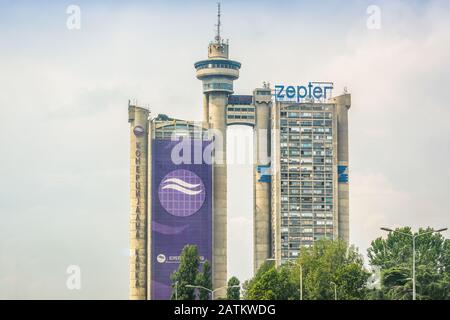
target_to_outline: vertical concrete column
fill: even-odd
[[[270,165],[270,149],[271,125],[270,121],[271,117],[271,103],[262,102],[262,103],[255,102],[256,121],[254,131],[254,211],[254,274],[259,268],[271,255],[271,182],[259,181],[260,177],[260,173],[258,173],[258,167]]]
[[[271,207],[272,211],[271,215],[272,231],[272,255],[275,259],[278,266],[281,264],[281,231],[280,227],[281,223],[281,186],[280,182],[281,178],[280,161],[280,103],[278,102],[273,103],[271,115],[272,115],[273,131],[271,136],[272,170],[272,180],[271,184],[272,194],[272,200]]]
[[[134,106],[129,106],[130,138],[130,204],[131,208],[130,215],[130,290],[129,295],[131,300],[147,300],[147,226],[148,196],[147,192],[148,184],[148,122],[149,110]]]
[[[152,255],[151,245],[152,237],[152,200],[152,175],[153,165],[152,167],[153,159],[152,149],[153,137],[153,123],[150,119],[148,122],[148,135],[147,133],[148,144],[147,153],[148,151],[147,163],[146,161],[148,167],[147,172],[147,210],[147,225],[146,229],[147,237],[147,255],[146,259],[147,263],[147,295],[146,299],[151,301],[152,293],[152,285],[151,281],[152,275],[151,263]]]
[[[348,171],[349,161],[348,134],[348,111],[351,106],[351,94],[344,94],[333,99],[336,105],[337,119],[337,142],[338,146],[337,155],[337,162],[338,166],[346,166]],[[338,182],[338,238],[344,240],[348,243],[349,241],[349,182]]]
[[[203,97],[203,123],[206,124],[209,122],[209,94],[207,93],[205,93]]]
[[[214,153],[215,161],[213,167],[213,192],[214,196],[213,201],[213,259],[212,263],[213,285],[214,289],[226,286],[227,282],[227,175],[226,152],[226,107],[228,94],[224,92],[213,92],[209,94],[209,127],[217,133]],[[226,291],[222,292],[217,292],[217,297],[224,296]]]

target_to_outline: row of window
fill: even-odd
[[[326,163],[329,164],[333,163],[333,158],[315,157],[311,158],[299,158],[300,162],[296,161],[291,161],[291,163],[289,165],[281,166],[283,169],[283,167],[294,170],[298,170],[299,166],[299,164],[322,164]]]
[[[310,212],[305,211],[301,212],[293,211],[292,212],[288,211],[282,211],[281,214],[282,217],[288,217],[291,219],[303,219],[324,218],[333,218],[333,213],[331,212],[325,212],[318,211],[314,212],[310,211]]]
[[[291,238],[299,239],[299,237],[308,236],[308,237],[313,236],[317,236],[319,237],[324,235],[325,234],[332,236],[333,234],[333,227],[331,226],[327,226],[323,227],[319,227],[312,231],[319,230],[319,229],[324,232],[316,232],[318,233],[312,232],[314,233],[313,235],[309,234],[303,234],[299,232],[292,232],[294,231],[290,230],[287,232],[282,232],[280,237],[282,241],[283,242],[287,242],[288,239]]]
[[[333,180],[333,174],[331,173],[325,174],[317,173],[311,174],[313,173],[304,173],[300,174],[296,173],[282,173],[281,175],[281,179],[284,180],[298,180],[302,181],[309,180]]]
[[[282,159],[291,161],[289,162],[294,162],[299,163],[302,158],[323,157],[325,156],[330,157],[333,155],[333,148],[326,144],[316,142],[312,148],[303,147],[302,149],[295,147],[286,148],[286,147],[281,148],[280,153],[282,157],[286,156],[289,154],[297,157],[284,158]],[[285,160],[281,162],[286,162]]]
[[[315,157],[313,158],[300,158],[300,162],[295,163],[293,162],[289,165],[283,163],[281,166],[282,170],[289,170],[298,171],[304,166],[299,166],[302,165],[309,165],[316,164],[320,165],[327,164],[332,164],[334,160],[330,157],[326,158],[322,157]],[[300,170],[303,171],[309,171],[307,170]]]
[[[332,121],[330,120],[314,120],[312,121],[300,121],[299,125],[303,127],[313,127],[311,126],[317,127],[321,127],[325,126],[330,127],[332,126]]]
[[[304,165],[312,164],[307,161],[309,160],[303,161],[301,160],[308,159],[324,159],[324,164],[326,159],[332,160],[333,154],[328,150],[317,151],[309,150],[301,150],[300,153],[298,149],[291,149],[288,151],[285,149],[281,151],[280,157],[281,155],[280,161],[281,165],[287,166],[288,164],[293,166],[301,164],[306,164]],[[322,162],[316,161],[317,165],[322,165]]]
[[[305,104],[301,104],[303,105],[297,105],[283,106],[282,105],[281,110],[298,111],[298,110],[305,111],[310,111],[312,110],[317,111],[330,110],[331,106],[317,105]]]
[[[281,191],[281,195],[285,196],[289,196],[289,195],[293,196],[300,195],[304,196],[317,195],[332,195],[332,189],[298,189],[292,188],[286,189],[288,188],[282,188]],[[321,202],[325,202],[325,200],[316,200],[314,201]],[[333,202],[328,200],[327,200],[327,202]]]
[[[310,190],[302,190],[305,191],[312,191],[308,194],[301,194],[305,196],[303,197],[299,197],[291,192],[290,196],[289,200],[291,203],[298,200],[302,203],[312,202],[327,203],[332,203],[333,201],[332,197],[316,197],[311,197],[313,193],[312,194],[313,189],[308,189]],[[290,195],[287,192],[283,193],[282,191],[282,197],[285,197]],[[332,192],[327,192],[330,196],[332,195]]]
[[[283,217],[300,218],[310,218],[319,217],[323,218],[324,217],[329,218],[333,216],[333,212],[319,211],[314,211],[316,212],[308,211],[303,211],[301,212],[293,210],[294,211],[290,211],[287,209],[287,205],[282,206],[282,211],[281,213]]]
[[[312,119],[332,119],[332,114],[330,113],[316,113],[298,112],[280,112],[280,116],[281,118],[285,117],[290,118]]]
[[[316,134],[316,133],[320,134],[321,133],[325,133],[332,134],[332,128],[330,127],[325,128],[321,127],[311,128],[312,127],[306,128],[301,128],[296,125],[294,126],[282,126],[280,129],[281,133],[295,132],[308,133],[312,133]]]
[[[294,211],[292,212],[286,211],[282,211],[281,213],[281,217],[284,218],[294,219],[304,221],[312,221],[314,220],[310,220],[315,218],[318,219],[333,219],[333,213],[331,212],[322,211],[310,212],[298,212]]]
[[[255,118],[254,115],[227,115],[227,118],[230,119],[253,119]]]
[[[293,220],[283,219],[281,223],[282,227],[290,227],[295,226],[306,227],[310,228],[315,225],[318,226],[332,225],[333,224],[333,220],[331,219],[327,220],[325,219],[313,221],[303,221]]]
[[[315,215],[316,220],[310,218],[306,218],[294,216],[292,217],[288,215],[286,215],[282,216],[282,224],[287,225],[289,223],[293,224],[292,223],[303,226],[304,225],[312,225],[317,221],[330,221],[334,220],[332,214],[319,213]]]
[[[292,206],[296,206],[302,208],[302,210],[320,210],[318,211],[327,210],[329,211],[333,209],[332,201],[328,202],[329,203],[321,202],[313,202],[312,200],[308,201],[301,201],[297,199],[290,198],[289,200],[284,200],[281,202],[283,205],[287,204],[292,207]]]
[[[299,149],[297,148],[310,149],[312,148],[317,149],[322,149],[326,147],[331,148],[332,148],[330,144],[327,144],[325,140],[314,141],[310,139],[304,139],[306,140],[291,142],[289,143],[285,142],[281,142],[280,145],[281,148],[286,148]]]
[[[315,165],[309,164],[311,165],[304,164],[306,165],[301,165],[300,168],[296,167],[296,168],[293,167],[289,168],[286,166],[281,166],[281,171],[283,172],[290,171],[299,172],[297,171],[306,172],[313,172],[311,171],[318,172],[316,171],[323,172],[321,171],[329,172],[333,171],[333,167],[329,165],[323,165],[323,161],[322,163],[318,163],[318,165],[313,164]],[[324,159],[322,158],[317,158],[320,159]]]
[[[233,89],[233,85],[228,83],[205,83],[203,86],[203,90],[220,89],[232,91]]]
[[[287,257],[289,254],[289,257],[294,257],[299,255],[297,254],[299,254],[297,250],[299,250],[303,247],[308,247],[313,240],[310,239],[316,238],[317,239],[319,238],[318,236],[314,237],[310,236],[301,236],[303,237],[298,237],[298,241],[290,241],[287,243],[283,243],[282,246],[282,258],[284,252],[284,257]],[[331,235],[327,236],[327,238],[332,239]],[[325,237],[327,235],[324,235],[320,237],[321,238]],[[292,250],[287,250],[290,249]]]
[[[291,236],[302,236],[302,235],[314,233],[314,228],[309,227],[303,228],[305,227],[282,227],[280,228],[281,232],[281,240],[283,243],[283,240],[286,241],[288,235]],[[331,224],[327,224],[322,226],[322,228],[325,227],[324,231],[325,230],[328,233],[333,233],[333,229],[332,222]]]
[[[297,134],[289,134],[283,133],[280,137],[280,141],[284,142],[282,143],[286,143],[289,141],[295,140],[295,142],[291,142],[294,144],[299,142],[296,141],[303,140],[325,141],[327,140],[329,141],[333,140],[333,135],[313,135],[307,134],[303,135]]]
[[[254,112],[255,110],[255,108],[253,107],[244,108],[238,107],[228,107],[228,109],[226,110],[230,111],[247,112]]]
[[[210,64],[205,64],[198,67],[197,66],[197,70],[199,70],[209,68],[224,68],[238,70],[239,68],[237,65],[221,63],[208,63]]]
[[[284,243],[292,241],[299,241],[301,236],[312,236],[309,234],[313,233],[318,236],[325,233],[331,235],[333,234],[333,226],[329,225],[325,225],[323,226],[316,226],[312,228],[314,232],[309,232],[305,234],[303,234],[300,232],[293,232],[292,229],[294,228],[289,228],[288,231],[282,231],[280,239],[283,244]]]
[[[323,232],[319,232],[311,234],[294,234],[296,235],[288,234],[290,235],[285,234],[281,237],[282,249],[285,249],[290,242],[302,242],[302,246],[309,241],[318,240],[325,238],[329,239],[333,239],[333,229],[330,229],[326,228],[328,229],[323,229]]]
[[[298,198],[291,201],[292,198],[291,198],[283,196],[281,198],[281,203],[283,204],[287,204],[291,207],[289,208],[295,207],[299,208],[302,210],[321,210],[319,211],[328,210],[332,210],[333,206],[332,204],[320,204],[312,203],[312,199],[310,202],[302,201],[301,202]]]
[[[302,216],[303,217],[306,217],[313,211],[311,204],[304,204],[300,205],[297,203],[290,203],[284,202],[282,203],[281,204],[281,212],[288,212],[292,214],[295,212],[299,212]],[[319,209],[314,210],[316,212],[321,212],[330,213],[332,206],[329,207],[331,208],[327,210],[321,209],[323,210]],[[303,215],[304,213],[306,215],[304,216]]]
[[[320,188],[327,187],[331,188],[332,186],[332,182],[316,181],[318,182],[307,181],[303,181],[299,182],[295,181],[291,182],[285,181],[281,181],[281,187],[291,187],[314,188]]]
[[[304,235],[289,234],[283,233],[281,240],[282,240],[282,243],[293,243],[302,241],[302,238]],[[331,236],[333,233],[333,229],[328,227],[323,228],[317,227],[314,229],[314,233],[317,237],[318,236],[325,234],[325,233]],[[310,235],[307,236],[310,237]]]
[[[333,236],[329,235],[327,235],[323,234],[325,235],[311,237],[313,236],[305,236],[299,237],[299,240],[294,242],[295,241],[291,241],[288,243],[282,243],[282,258],[293,258],[298,256],[299,252],[298,250],[299,250],[303,247],[308,247],[312,244],[313,240],[311,239],[317,239],[326,237],[331,240]]]

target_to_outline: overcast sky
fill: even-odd
[[[178,118],[201,120],[202,85],[195,77],[193,63],[207,57],[207,45],[214,35],[216,1],[9,1],[1,0],[0,6],[0,298],[76,299],[83,298],[128,299],[129,143],[127,116],[127,101],[134,98],[151,106],[152,114],[165,113]],[[241,76],[235,83],[236,94],[249,94],[264,82],[298,84],[320,80],[334,82],[337,94],[347,87],[352,94],[352,107],[349,113],[350,155],[350,239],[364,254],[371,240],[381,235],[379,226],[450,227],[450,107],[450,3],[446,1],[377,0],[331,1],[251,1],[246,2],[223,0],[223,36],[230,39],[230,56],[242,63]],[[229,167],[229,274],[245,280],[252,272],[252,170],[250,166],[235,165]],[[79,264],[82,274],[82,289],[73,291],[66,289],[66,267]],[[81,7],[81,30],[68,30],[66,9],[71,3]],[[381,29],[367,29],[367,7],[374,4],[381,8]],[[233,134],[250,134],[249,128],[232,128]],[[236,150],[235,145],[230,139],[229,149]]]

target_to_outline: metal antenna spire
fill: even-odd
[[[220,2],[217,2],[218,9],[218,13],[217,15],[218,19],[218,23],[216,24],[217,30],[215,39],[217,43],[220,43],[221,38],[220,34],[221,20],[220,22],[221,14],[221,7]]]

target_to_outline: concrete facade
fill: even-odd
[[[294,259],[299,255],[301,248],[311,246],[314,241],[321,239],[342,239],[348,242],[349,238],[348,134],[348,112],[351,102],[350,94],[345,94],[327,101],[298,103],[286,102],[276,102],[273,107],[272,127],[276,130],[272,136],[273,149],[272,168],[272,231],[273,235],[272,246],[273,257],[279,265],[288,259]]]
[[[256,117],[254,129],[254,216],[253,220],[254,232],[254,253],[253,265],[255,273],[266,260],[271,257],[271,200],[271,181],[265,178],[271,172],[267,171],[265,176],[263,170],[270,170],[271,142],[271,117],[272,99],[270,87],[266,87],[254,90],[253,98],[255,107]]]
[[[239,73],[240,63],[228,59],[228,44],[224,43],[218,36],[215,42],[210,43],[208,49],[208,60],[199,61],[195,65],[197,72],[197,78],[202,81],[204,97],[203,114],[204,128],[211,129],[215,138],[214,148],[213,179],[213,254],[212,263],[213,289],[225,287],[227,283],[227,175],[226,152],[227,109],[228,97],[233,91],[233,81],[239,77]],[[218,297],[225,295],[226,289],[217,293]]]
[[[347,93],[332,99],[336,106],[337,114],[337,128],[338,132],[337,139],[337,161],[338,166],[345,166],[348,171],[349,163],[348,128],[348,111],[351,106],[351,95]],[[338,234],[339,238],[349,242],[349,185],[348,181],[338,183]]]
[[[252,95],[234,95],[233,81],[239,78],[241,63],[229,59],[229,44],[221,39],[219,31],[215,39],[208,47],[208,59],[195,62],[196,78],[202,81],[203,97],[202,130],[212,130],[207,134],[214,137],[213,190],[213,230],[212,277],[214,290],[226,286],[228,277],[227,270],[227,175],[226,148],[227,125],[248,125],[254,129],[254,170],[253,255],[254,273],[268,259],[275,259],[278,264],[298,256],[300,249],[321,238],[349,240],[348,125],[348,111],[351,105],[351,96],[347,93],[327,101],[294,103],[273,101],[273,92],[268,83],[254,90]],[[150,243],[151,215],[151,147],[152,139],[169,138],[173,131],[186,130],[193,138],[198,125],[190,121],[171,119],[165,115],[149,121],[149,110],[129,104],[130,142],[130,299],[149,299],[151,295]],[[224,297],[226,289],[216,293],[215,297]]]
[[[148,272],[147,268],[148,252],[148,192],[148,171],[149,127],[148,121],[149,113],[147,109],[129,105],[129,114],[128,118],[130,125],[130,202],[131,209],[130,214],[130,288],[129,297],[133,300],[143,300],[147,299]]]

